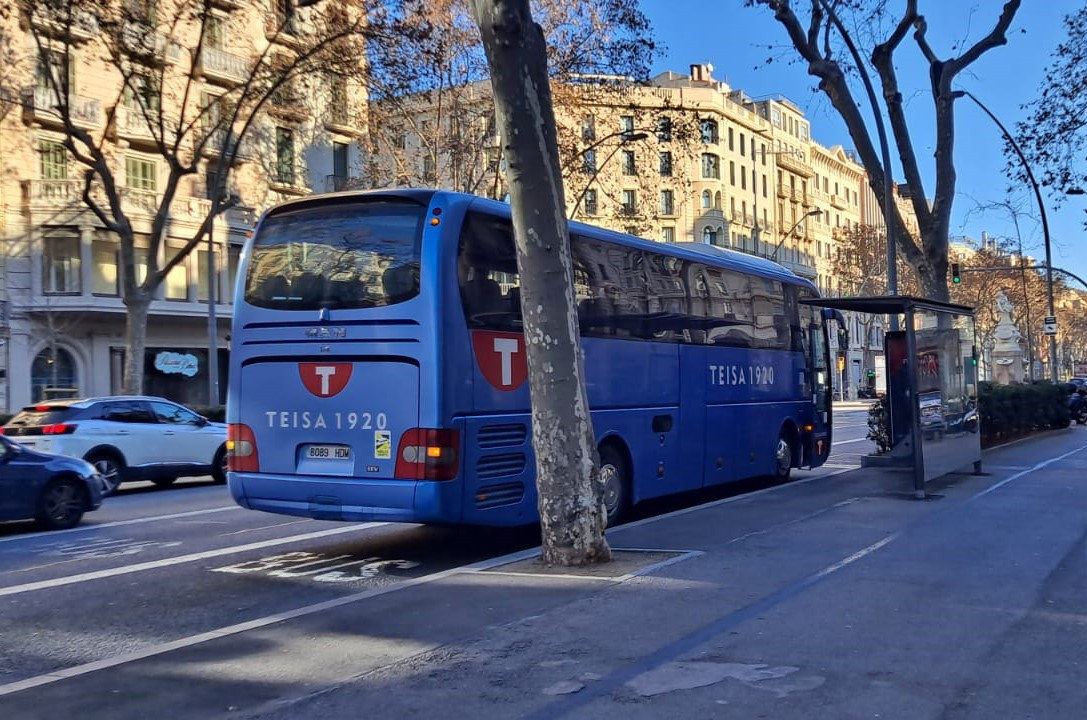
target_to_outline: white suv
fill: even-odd
[[[201,415],[166,399],[154,397],[117,396],[79,400],[53,400],[26,407],[2,428],[3,434],[34,450],[81,458],[93,464],[105,480],[104,496],[113,493],[122,481],[149,480],[160,486],[170,485],[179,477],[211,475],[217,483],[226,481],[225,455],[226,425],[209,421]]]

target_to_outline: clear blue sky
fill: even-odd
[[[784,95],[804,110],[811,121],[813,137],[823,145],[854,147],[844,126],[793,50],[782,27],[766,8],[745,8],[742,0],[640,0],[664,52],[653,67],[654,73],[668,69],[686,73],[690,64],[708,62],[714,66],[714,76],[751,96]],[[973,92],[1010,130],[1027,114],[1019,106],[1037,96],[1054,48],[1064,39],[1063,16],[1080,7],[1083,0],[1024,0],[1008,35],[1008,44],[990,51],[958,78],[957,87]],[[958,180],[950,233],[980,239],[983,230],[994,236],[1015,237],[1015,230],[1006,211],[979,209],[982,204],[1005,201],[1007,182],[1000,129],[966,97],[956,104],[957,135],[955,153]],[[964,43],[972,43],[992,29],[1003,5],[1002,0],[919,0],[919,10],[927,18],[929,43],[940,57],[956,56]],[[914,146],[930,197],[933,190],[933,124],[926,66],[910,34],[897,53],[900,84],[907,100]],[[1087,279],[1087,232],[1083,227],[1087,196],[1068,197],[1059,209],[1044,195],[1052,240],[1053,263]],[[1027,187],[1012,196],[1028,216],[1020,218],[1024,252],[1044,262],[1043,235],[1034,197]],[[905,2],[894,0],[888,4],[898,13]],[[858,80],[854,96],[865,97]],[[794,2],[799,11],[807,6],[806,0]],[[863,111],[870,120],[870,111],[865,103]]]

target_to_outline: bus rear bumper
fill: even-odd
[[[387,480],[231,472],[228,479],[230,490],[235,502],[244,508],[286,515],[338,521],[436,522],[456,522],[460,520],[461,506],[458,483],[402,480]]]

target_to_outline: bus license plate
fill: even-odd
[[[314,459],[351,460],[351,447],[342,445],[309,445],[306,449],[305,458]]]

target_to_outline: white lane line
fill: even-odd
[[[970,498],[967,502],[972,502],[990,493],[1019,478],[1079,453],[1087,449],[1086,445],[1071,451],[1038,463],[1030,467],[1020,471],[997,483],[991,486],[985,490]]]
[[[92,525],[84,525],[64,531],[46,531],[0,538],[0,542],[7,542],[45,537],[52,539],[60,539],[72,534],[115,527],[161,521],[207,514],[238,510],[243,509],[236,505],[231,505],[201,510],[184,512],[164,515],[145,517]]]
[[[282,527],[290,525],[313,522],[313,520],[306,518],[308,519],[303,519],[285,522],[266,526],[262,526],[251,528],[247,528],[235,531],[220,534],[220,537],[232,536],[260,530],[264,530]]]
[[[53,579],[0,588],[0,597],[13,595],[128,574],[212,558],[325,537],[379,527],[390,524],[385,522],[376,522],[334,528],[316,532],[234,546],[174,557]]]
[[[43,685],[190,647],[213,640],[332,609],[366,599],[442,579],[455,574],[485,571],[491,568],[537,556],[539,552],[539,547],[512,553],[501,557],[453,568],[379,588],[368,590],[221,628],[124,654],[58,670],[53,672],[5,684],[0,686],[0,697]],[[390,523],[372,523],[368,526],[381,525]]]
[[[856,438],[858,439],[844,440],[840,441],[832,442],[832,446],[835,446],[852,443],[868,441],[868,438]]]
[[[454,568],[376,589],[369,590],[191,636],[129,653],[58,670],[54,672],[0,685],[0,696],[6,695],[139,660],[186,648],[209,641],[301,617],[441,579],[462,572],[477,572],[538,556],[541,548],[536,547],[492,559]],[[615,532],[760,495],[774,492],[847,472],[843,469],[824,475],[816,476],[741,496],[727,498],[641,520],[614,528]],[[821,570],[815,577],[819,578],[833,573],[882,548],[901,536],[901,530]],[[1043,462],[1013,476],[966,500],[968,504],[1015,479],[1082,451],[1083,447]],[[831,507],[835,507],[854,501],[850,499]],[[374,523],[369,525],[380,525],[388,523]]]

